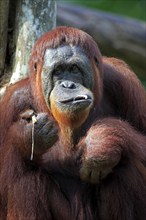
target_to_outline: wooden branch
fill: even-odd
[[[57,25],[62,25],[73,26],[81,29],[89,33],[98,43],[100,49],[102,53],[107,56],[115,56],[120,58],[126,61],[135,71],[141,78],[146,80],[146,23],[124,17],[111,14],[95,10],[88,9],[83,7],[75,6],[67,4],[58,4],[57,15]]]

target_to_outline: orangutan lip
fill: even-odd
[[[71,102],[74,103],[86,101],[91,101],[92,100],[90,96],[86,95],[79,95],[73,98],[68,99],[60,101],[61,103],[66,104]]]

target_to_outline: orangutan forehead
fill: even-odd
[[[69,45],[65,45],[57,48],[51,48],[46,50],[45,53],[44,58],[44,62],[48,67],[51,64],[56,63],[56,61],[65,62],[65,61],[67,62],[74,59],[77,60],[84,60],[84,63],[89,63],[89,60],[82,48],[78,46]]]

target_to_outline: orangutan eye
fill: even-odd
[[[55,76],[56,75],[60,75],[62,72],[62,67],[61,66],[57,66],[54,71]]]
[[[70,69],[70,71],[74,73],[78,73],[79,71],[79,69],[77,65],[73,64]]]

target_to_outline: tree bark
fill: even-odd
[[[16,17],[15,33],[14,34],[16,45],[16,50],[13,61],[12,67],[12,71],[13,73],[10,82],[12,83],[26,76],[28,72],[28,68],[29,58],[31,53],[32,47],[37,39],[45,32],[46,32],[54,27],[55,27],[56,23],[55,10],[55,3],[54,1],[46,0],[35,0],[31,1],[27,0],[23,0],[17,5],[17,9],[18,13]]]
[[[2,28],[0,32],[2,36],[0,36],[0,42],[3,46],[0,52],[0,61],[1,59],[0,65],[1,77],[0,75],[1,80],[0,85],[2,88],[0,91],[0,95],[1,97],[6,87],[2,87],[10,83],[14,83],[19,80],[27,76],[28,72],[28,67],[29,59],[33,46],[35,42],[43,33],[48,31],[56,26],[56,0],[35,0],[31,1],[27,0],[0,0],[1,5],[0,10],[1,14],[0,21]],[[7,46],[7,51],[5,50]]]

